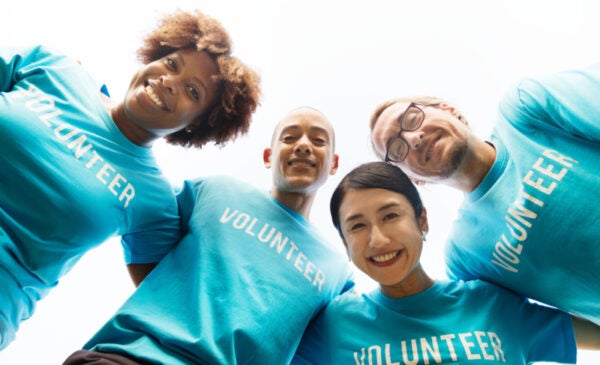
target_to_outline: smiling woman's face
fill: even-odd
[[[218,90],[218,80],[213,76],[218,76],[218,68],[216,62],[205,52],[200,52],[193,50],[179,50],[144,66],[133,77],[121,107],[123,111],[115,121],[126,135],[135,142],[141,142],[145,139],[152,140],[180,130],[186,127],[206,111],[216,101]]]
[[[403,195],[389,190],[375,188],[373,189],[348,189],[339,208],[341,230],[351,259],[356,266],[384,287],[401,285],[412,275],[422,270],[419,263],[423,245],[422,236],[422,230],[427,230],[427,221],[425,212],[417,219],[410,203]]]

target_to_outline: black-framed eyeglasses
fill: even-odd
[[[410,148],[409,143],[400,135],[404,131],[415,131],[422,125],[425,115],[423,111],[416,103],[411,102],[405,111],[400,117],[398,122],[400,126],[400,129],[397,135],[388,142],[386,148],[385,162],[392,162],[399,163],[405,160],[409,152]]]

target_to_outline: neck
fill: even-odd
[[[312,207],[314,201],[315,195],[313,194],[298,193],[282,192],[272,187],[271,192],[272,197],[279,201],[283,205],[295,211],[302,216],[307,220],[309,220],[310,211]]]
[[[469,148],[465,157],[464,161],[452,177],[449,185],[465,193],[470,193],[481,183],[491,168],[496,158],[496,151],[494,146],[478,138],[473,138],[471,148]]]
[[[417,294],[426,290],[434,284],[434,280],[429,277],[422,268],[421,263],[405,279],[398,283],[393,285],[384,285],[380,284],[381,293],[387,297],[392,298],[401,298]]]
[[[153,143],[158,137],[145,130],[129,119],[123,103],[115,104],[108,102],[104,103],[111,118],[123,135],[135,144],[144,147],[151,147]]]

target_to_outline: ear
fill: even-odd
[[[423,205],[421,215],[418,219],[419,225],[422,231],[428,232],[429,230],[429,228],[427,214],[426,208]]]
[[[334,175],[337,171],[339,166],[339,156],[336,154],[334,154],[333,157],[332,165],[329,173],[330,175]]]
[[[448,112],[454,116],[457,117],[461,115],[457,108],[447,103],[440,103],[437,107],[442,110]]]
[[[423,186],[427,183],[426,182],[425,180],[421,180],[411,177],[408,178],[416,185],[419,186]]]
[[[265,148],[263,152],[263,161],[266,168],[270,168],[271,166],[271,158],[272,152],[271,148]]]

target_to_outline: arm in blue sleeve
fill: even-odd
[[[555,133],[564,133],[584,139],[600,142],[600,98],[596,97],[600,94],[600,62],[586,68],[578,70],[570,70],[539,78],[528,78],[521,81],[517,87],[509,91],[501,104],[501,111],[507,121],[514,123],[527,123],[533,128]]]

